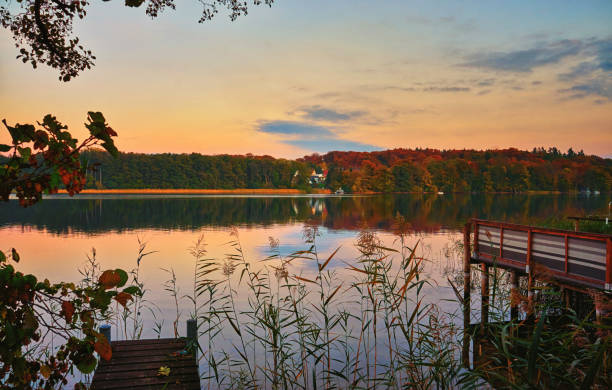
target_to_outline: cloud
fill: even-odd
[[[326,127],[306,123],[287,121],[264,121],[259,124],[257,130],[262,132],[274,134],[289,135],[321,136],[330,136],[334,134]]]
[[[504,52],[483,52],[474,54],[466,59],[462,66],[481,68],[498,71],[525,73],[531,72],[536,68],[559,63],[569,58],[576,57],[581,61],[566,72],[558,74],[558,80],[569,84],[567,88],[558,89],[559,93],[570,99],[578,99],[590,96],[600,96],[612,101],[612,37],[602,39],[593,38],[578,40],[563,40],[552,42],[542,43],[530,48]],[[521,91],[522,86],[514,85],[512,89]],[[542,83],[534,80],[531,85],[535,86]]]
[[[313,106],[300,108],[299,110],[304,118],[315,121],[321,121],[338,122],[347,121],[361,117],[362,117],[367,113],[364,111],[341,111],[333,109],[323,107],[319,105],[315,105]]]
[[[331,151],[370,151],[381,150],[381,148],[376,146],[353,141],[334,138],[320,138],[322,139],[300,140],[285,140],[284,143],[320,153],[325,153]]]
[[[493,86],[496,80],[493,78],[487,78],[489,79],[485,79],[476,81],[475,80],[476,86],[482,87],[487,86]]]
[[[466,62],[460,64],[461,66],[482,68],[499,71],[522,72],[530,72],[535,68],[551,64],[555,64],[568,57],[578,55],[586,46],[585,42],[578,40],[562,40],[560,41],[539,45],[539,46],[527,49],[503,52],[483,52],[474,54],[468,57]]]
[[[603,76],[596,77],[574,85],[569,88],[559,90],[560,93],[569,94],[568,98],[573,99],[578,99],[590,96],[598,96],[607,98],[608,100],[612,100],[612,80],[606,75],[601,75]]]
[[[314,152],[325,153],[329,151],[367,151],[380,150],[380,148],[373,145],[339,138],[335,131],[331,128],[304,122],[286,121],[260,121],[255,130],[262,132],[279,136],[280,142]]]
[[[425,92],[469,92],[471,89],[467,87],[427,87],[422,90]]]
[[[605,39],[590,39],[584,52],[584,56],[590,56],[587,60],[580,63],[571,68],[569,72],[558,75],[558,80],[574,84],[567,88],[558,90],[568,98],[573,99],[578,99],[593,96],[602,97],[612,101],[612,38]],[[600,104],[598,99],[594,104]]]
[[[571,68],[569,72],[560,74],[558,77],[560,81],[573,81],[580,78],[589,76],[598,71],[607,72],[612,72],[612,38],[605,39],[591,40],[588,42],[584,51],[584,55],[590,58]]]
[[[585,61],[575,66],[567,73],[563,73],[558,76],[559,80],[564,81],[572,81],[583,76],[589,75],[596,71],[599,67],[598,63],[593,62],[589,62]]]
[[[368,88],[375,90],[388,90],[404,92],[461,92],[468,92],[472,89],[470,87],[458,86],[435,86],[435,85],[424,87],[408,87],[388,85],[380,86],[370,87]]]

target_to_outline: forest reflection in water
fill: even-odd
[[[593,196],[558,194],[535,195],[519,194],[449,194],[445,195],[425,194],[350,196],[111,196],[95,195],[70,198],[66,196],[53,196],[34,206],[24,209],[19,206],[16,200],[0,206],[0,226],[28,226],[58,234],[77,232],[85,234],[144,229],[181,230],[194,230],[204,227],[259,226],[305,222],[322,226],[332,230],[358,230],[364,227],[386,231],[392,230],[395,218],[400,215],[406,218],[415,232],[435,232],[442,228],[454,230],[460,227],[471,217],[526,224],[538,224],[549,219],[569,216],[607,213],[608,196]]]

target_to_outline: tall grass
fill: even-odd
[[[537,298],[530,306],[524,283],[511,295],[507,272],[493,266],[487,270],[490,283],[488,327],[460,330],[454,313],[445,313],[425,293],[433,287],[422,271],[428,260],[422,242],[409,234],[410,226],[400,216],[394,228],[396,240],[386,247],[375,232],[363,227],[354,244],[358,254],[355,258],[343,258],[341,247],[320,251],[318,226],[306,224],[303,233],[304,249],[284,254],[277,239],[269,238],[269,255],[261,259],[249,259],[243,247],[237,229],[231,229],[223,258],[209,257],[203,235],[188,249],[194,260],[192,285],[188,294],[181,296],[171,267],[166,287],[174,302],[173,333],[179,337],[180,299],[189,302],[189,317],[198,321],[198,340],[191,348],[196,351],[203,367],[201,375],[203,388],[254,389],[431,389],[480,388],[488,384],[500,388],[609,388],[612,384],[612,355],[610,351],[610,327],[594,320],[593,313],[582,313],[566,307],[562,290],[547,282],[536,284]],[[131,276],[143,292],[139,302],[133,301],[122,315],[124,334],[128,338],[142,334],[142,321],[133,311],[145,306],[144,288],[139,279],[140,260],[149,253],[140,242],[139,261]],[[456,254],[462,252],[461,245],[454,243],[446,248],[445,271],[460,301],[461,267],[456,266]],[[473,347],[477,356],[471,371],[462,370],[460,359],[462,331],[469,331],[477,339]],[[510,319],[510,305],[519,305],[524,311],[517,319]],[[474,287],[486,275],[473,271]]]
[[[319,231],[316,225],[306,225],[303,232],[305,249],[282,255],[278,239],[269,238],[269,256],[256,261],[247,258],[236,229],[231,230],[226,253],[222,259],[208,258],[203,236],[189,249],[194,259],[193,291],[184,297],[192,307],[190,316],[198,320],[199,339],[197,347],[204,366],[202,376],[204,388],[332,389],[337,388],[357,389],[366,388],[452,388],[455,384],[458,370],[456,332],[451,319],[439,312],[434,304],[425,302],[422,290],[428,283],[421,275],[425,260],[419,253],[420,244],[398,228],[396,248],[385,247],[374,231],[363,228],[355,243],[360,255],[351,261],[339,259],[340,247],[322,254],[318,246]],[[170,294],[177,300],[176,285],[171,283]],[[352,275],[348,282],[344,274],[341,282],[339,272]]]

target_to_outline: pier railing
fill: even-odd
[[[509,268],[522,271],[528,274],[539,265],[544,265],[555,279],[582,287],[594,288],[608,291],[612,290],[612,236],[601,234],[568,231],[482,220],[473,220],[474,235],[472,261],[481,263],[496,264],[503,268]]]

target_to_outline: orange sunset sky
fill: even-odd
[[[0,116],[10,123],[39,121],[46,113],[54,113],[80,139],[86,134],[82,125],[88,110],[102,111],[119,136],[116,143],[121,151],[156,153],[164,152],[218,154],[252,153],[294,158],[315,152],[335,150],[374,150],[400,147],[467,148],[532,148],[537,146],[582,149],[589,154],[612,157],[612,1],[599,1],[351,1],[277,0],[272,7],[256,7],[233,23],[224,14],[200,25],[198,1],[177,1],[177,11],[169,10],[153,21],[140,9],[127,9],[122,1],[93,2],[85,19],[76,23],[75,31],[97,57],[96,66],[68,83],[58,82],[58,72],[41,66],[35,70],[15,59],[17,52],[9,32],[0,30]],[[0,142],[9,140],[3,130]]]

